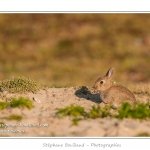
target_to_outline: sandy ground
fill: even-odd
[[[88,137],[96,136],[99,137],[104,136],[108,137],[115,136],[129,136],[127,137],[136,136],[142,133],[146,133],[150,134],[150,120],[145,120],[125,119],[121,120],[109,118],[110,117],[104,118],[90,119],[82,120],[76,125],[72,125],[72,118],[68,117],[59,118],[55,116],[56,108],[62,108],[71,104],[83,106],[86,110],[90,109],[94,105],[99,104],[103,106],[105,104],[100,103],[99,94],[92,90],[90,94],[85,91],[74,87],[70,87],[68,88],[50,88],[42,90],[36,93],[16,94],[7,94],[7,97],[20,97],[18,96],[28,97],[33,100],[34,108],[30,110],[26,109],[14,108],[10,108],[0,111],[0,122],[4,122],[5,126],[4,128],[0,128],[0,135],[5,137],[9,136],[14,137],[38,137],[36,136],[45,137],[54,137],[52,136],[61,137],[68,136],[75,137],[79,137],[83,136]],[[13,114],[22,115],[24,118],[20,121],[12,120],[8,120],[4,118]],[[144,94],[135,94],[136,99],[140,101],[146,102],[149,100],[149,96]]]

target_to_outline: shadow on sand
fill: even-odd
[[[75,94],[77,97],[86,99],[96,103],[101,103],[102,101],[100,98],[99,93],[92,93],[94,92],[90,93],[92,92],[85,86],[82,86],[80,89],[76,90]]]

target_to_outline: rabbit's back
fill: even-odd
[[[100,97],[103,102],[109,104],[119,105],[123,102],[129,102],[130,104],[134,104],[136,100],[133,94],[126,88],[120,85],[112,85],[112,86],[104,91],[100,91]]]

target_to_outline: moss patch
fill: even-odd
[[[136,104],[136,106],[132,108],[130,104],[128,103],[123,103],[122,106],[118,111],[118,113],[119,113],[116,117],[120,119],[127,118],[142,119],[150,118],[150,110],[148,102],[147,104]]]
[[[110,107],[108,106],[104,106],[106,107],[102,108],[98,105],[96,106],[92,106],[92,108],[91,108],[89,113],[88,114],[89,119],[90,118],[94,118],[92,119],[97,118],[103,118],[111,115],[110,112]]]
[[[25,107],[29,109],[33,108],[33,105],[30,99],[21,97],[17,98],[13,98],[11,102],[11,107],[16,108],[14,107],[24,108],[25,108]]]
[[[20,98],[13,98],[12,97],[11,102],[0,102],[0,110],[2,110],[8,107],[14,108],[18,107],[19,108],[26,108],[30,109],[34,107],[32,101],[28,98],[18,97]]]
[[[9,105],[9,103],[7,102],[0,102],[0,110],[2,110],[8,107]]]
[[[58,111],[57,110],[56,115],[61,116],[71,116],[75,117],[80,116],[86,116],[86,113],[83,107],[79,106],[74,106],[73,104],[64,108],[57,109]]]
[[[11,115],[5,119],[10,120],[18,120],[18,121],[22,120],[22,116],[18,115]]]
[[[140,133],[136,136],[139,137],[150,137],[150,134],[146,132],[142,132],[144,133]]]
[[[87,112],[85,111],[83,107],[79,106],[74,106],[73,104],[64,108],[61,108],[57,109],[56,115],[59,116],[69,116],[73,117],[73,121],[72,119],[74,125],[77,125],[80,120],[88,118],[94,119],[99,118],[109,117],[121,119],[125,118],[142,119],[150,118],[150,113],[149,104],[143,104],[137,103],[135,107],[133,107],[128,103],[122,103],[122,107],[119,109],[115,109],[116,113],[114,114],[111,113],[111,107],[107,106],[103,107],[103,108],[98,105],[96,106],[92,106],[91,109]]]
[[[0,122],[0,128],[5,128],[5,123],[4,122]]]

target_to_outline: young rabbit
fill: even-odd
[[[120,107],[122,102],[128,102],[132,105],[134,105],[136,101],[136,100],[133,94],[126,88],[120,85],[115,85],[112,83],[112,79],[114,72],[114,68],[110,68],[106,74],[106,75],[97,79],[94,85],[94,88],[99,91],[100,95],[100,99],[106,104],[110,104],[114,109]]]

